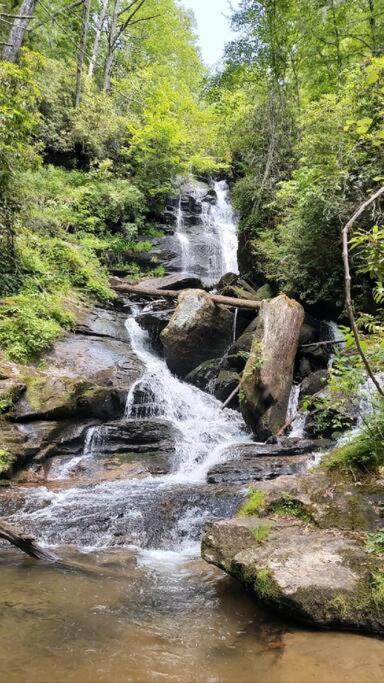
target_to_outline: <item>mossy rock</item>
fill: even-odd
[[[10,413],[10,417],[16,421],[22,421],[48,419],[60,420],[75,417],[96,417],[100,419],[109,419],[123,414],[126,396],[126,392],[110,387],[101,386],[76,378],[70,377],[41,374],[26,378],[27,389],[21,399]]]
[[[241,581],[261,603],[284,615],[318,627],[350,629],[382,634],[384,627],[384,556],[374,556],[368,552],[361,534],[331,529],[320,529],[296,519],[284,519],[251,517],[210,523],[206,527],[202,543],[202,557]],[[269,523],[268,532],[261,541],[258,528]]]

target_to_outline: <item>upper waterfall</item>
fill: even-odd
[[[183,272],[199,276],[206,285],[217,283],[226,272],[238,273],[237,252],[238,248],[237,225],[236,216],[230,201],[228,184],[225,180],[213,182],[211,189],[207,192],[207,185],[193,181],[181,186],[176,215],[176,228],[175,235],[179,244],[181,268]]]

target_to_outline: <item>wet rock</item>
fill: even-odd
[[[210,359],[216,358],[224,353],[231,341],[233,326],[233,314],[221,306],[216,306],[203,290],[185,290],[180,294],[177,307],[168,325],[161,334],[161,340],[164,346],[166,361],[172,372],[183,377],[189,373],[203,362]]]
[[[82,453],[84,446],[86,433],[89,427],[95,424],[93,420],[81,422],[71,421],[65,422],[51,421],[39,421],[22,424],[14,424],[3,420],[1,425],[0,448],[7,451],[12,457],[8,469],[4,469],[1,473],[1,477],[10,477],[16,469],[26,466],[33,459],[35,463],[40,463],[53,456],[74,456]]]
[[[185,381],[208,393],[212,393],[212,387],[219,374],[223,360],[222,358],[214,358],[214,359],[205,361],[185,376]]]
[[[290,391],[292,383],[294,363],[297,350],[300,331],[304,317],[304,311],[300,304],[282,294],[274,299],[262,302],[250,354],[243,373],[240,395],[240,404],[244,419],[258,437],[265,438],[277,432],[283,425],[285,421]]]
[[[140,281],[139,286],[144,289],[147,287],[150,288],[169,290],[181,290],[191,288],[196,288],[200,289],[202,286],[201,280],[193,275],[183,273],[181,274],[172,274],[164,277],[144,279]]]
[[[382,574],[384,567],[383,559],[369,555],[362,539],[358,534],[331,529],[317,529],[298,520],[268,519],[251,518],[209,523],[205,529],[202,545],[203,558],[240,580],[255,596],[262,603],[276,611],[304,622],[321,627],[355,629],[382,634],[384,621],[384,603],[380,596],[380,588],[373,577]]]
[[[35,420],[65,420],[71,418],[88,418],[93,417],[102,420],[107,420],[114,416],[123,414],[127,393],[126,389],[121,389],[93,384],[83,380],[70,377],[42,374],[29,379],[26,392],[9,414],[13,421],[24,422]]]
[[[245,484],[262,480],[273,479],[282,475],[288,475],[301,473],[306,471],[309,459],[306,455],[293,455],[291,456],[278,456],[274,457],[264,456],[247,460],[237,460],[224,463],[216,466],[209,471],[207,477],[207,482],[217,484]]]
[[[326,385],[327,381],[328,371],[325,369],[321,369],[309,374],[307,377],[305,377],[301,384],[300,391],[300,400],[307,396],[311,396],[323,390]]]
[[[315,452],[329,447],[330,443],[323,440],[314,441],[304,440],[285,439],[276,444],[256,443],[235,444],[227,448],[225,452],[226,462],[218,464],[208,472],[207,481],[211,483],[219,483],[242,484],[258,481],[272,479],[286,475],[291,475],[305,472]]]
[[[143,454],[150,457],[156,455],[160,452],[169,456],[173,454],[175,449],[175,442],[177,435],[177,431],[170,422],[160,419],[143,420],[133,419],[126,419],[119,422],[105,424],[102,428],[104,437],[100,442],[100,454],[128,453],[138,455]]]
[[[76,334],[100,337],[108,337],[126,342],[129,338],[125,325],[126,316],[115,311],[95,307],[85,312],[81,319],[77,324],[74,330]]]
[[[220,369],[219,373],[216,379],[214,379],[211,385],[213,395],[219,400],[223,402],[227,399],[238,386],[240,382],[240,375],[236,372],[225,369]]]
[[[175,309],[170,308],[168,304],[165,307],[159,310],[151,310],[145,311],[137,316],[136,320],[139,325],[148,332],[150,340],[154,348],[159,352],[163,352],[163,346],[160,337],[161,333],[169,323]]]

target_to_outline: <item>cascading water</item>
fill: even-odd
[[[59,490],[50,490],[45,487],[37,488],[28,494],[24,505],[13,518],[39,533],[39,538],[49,544],[76,543],[85,547],[105,547],[130,543],[143,548],[153,547],[184,548],[198,537],[199,529],[206,518],[215,514],[231,514],[236,506],[236,496],[232,493],[225,503],[211,494],[201,494],[200,490],[209,468],[231,456],[230,444],[249,439],[240,414],[230,410],[222,410],[222,404],[212,396],[180,380],[171,374],[165,362],[151,348],[147,332],[140,328],[135,318],[140,311],[140,306],[131,306],[132,313],[126,323],[131,346],[143,364],[143,374],[133,385],[127,398],[124,420],[159,420],[171,425],[175,434],[175,447],[169,474],[154,477],[148,474],[142,479],[129,479],[85,484]],[[236,225],[233,212],[228,200],[228,190],[226,182],[214,183],[218,202],[212,207],[208,201],[203,202],[202,222],[212,278],[216,279],[228,270],[238,272],[236,255],[237,249]],[[108,425],[88,428],[83,454],[51,468],[50,480],[66,480],[79,469],[87,475],[97,471],[108,436]],[[193,249],[190,245],[180,200],[178,213],[177,232],[183,251],[183,267],[194,275]],[[164,501],[174,500],[175,496],[185,502],[174,524],[166,526],[159,511]],[[217,246],[215,253],[211,246],[214,241]]]
[[[227,272],[238,273],[237,252],[238,248],[237,225],[235,214],[229,199],[229,189],[226,181],[216,181],[213,186],[215,200],[212,204],[212,198],[206,196],[206,190],[202,190],[199,185],[192,184],[188,186],[190,195],[200,209],[200,213],[191,224],[185,220],[182,204],[182,193],[180,196],[177,210],[175,235],[179,242],[182,271],[200,276],[206,285],[215,284]]]

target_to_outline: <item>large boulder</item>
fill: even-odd
[[[165,351],[166,362],[173,373],[183,377],[205,361],[221,356],[226,350],[231,342],[233,331],[233,314],[227,309],[212,302],[207,293],[201,290],[185,290],[179,295],[177,307],[169,323],[160,335]]]
[[[79,313],[78,323],[74,331],[65,335],[55,343],[39,365],[24,366],[13,363],[2,362],[0,366],[0,413],[6,413],[1,417],[0,447],[3,457],[2,473],[8,475],[31,459],[45,458],[52,454],[77,454],[83,447],[85,430],[91,424],[123,417],[127,395],[132,385],[140,377],[142,365],[130,346],[128,334],[125,325],[126,316],[112,309],[82,308]],[[72,422],[76,427],[76,435],[71,427]]]
[[[250,354],[244,369],[241,385],[240,398],[241,409],[246,422],[258,437],[265,438],[278,432],[285,422],[290,391],[292,383],[294,365],[301,327],[304,319],[304,310],[299,303],[282,294],[271,300],[262,302]]]
[[[202,557],[241,581],[261,603],[283,614],[319,627],[353,629],[382,634],[384,627],[384,604],[382,584],[384,579],[384,559],[368,553],[364,541],[359,534],[332,529],[319,529],[298,519],[290,519],[275,516],[268,518],[250,517],[210,523],[206,527],[202,545]]]

